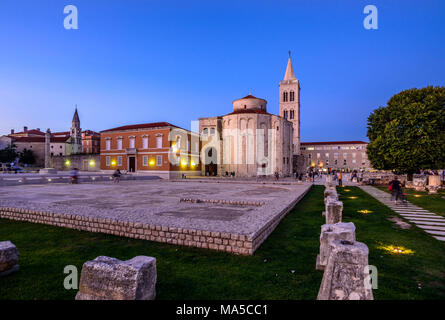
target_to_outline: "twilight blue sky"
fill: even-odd
[[[82,128],[98,131],[126,124],[165,121],[190,129],[190,121],[202,117],[221,115],[231,112],[233,100],[251,93],[267,100],[269,113],[278,113],[278,81],[284,77],[288,54],[291,49],[295,73],[301,84],[301,132],[303,141],[342,140],[366,139],[366,119],[372,110],[386,103],[393,94],[405,89],[430,85],[445,85],[445,1],[381,0],[294,0],[244,1],[98,0],[0,0],[0,134],[7,134],[12,127],[19,131],[24,127],[66,131],[70,127],[74,104],[78,105]],[[363,8],[370,3],[379,9],[379,30],[366,30],[363,26]],[[79,11],[79,30],[65,30],[63,8],[69,4],[76,5]]]

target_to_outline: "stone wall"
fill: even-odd
[[[119,236],[179,245],[210,249],[243,255],[252,255],[254,250],[254,242],[256,247],[261,240],[260,238],[254,240],[253,237],[244,235],[191,229],[175,228],[171,228],[164,226],[152,225],[107,219],[95,218],[77,215],[73,215],[30,210],[31,209],[4,208],[0,208],[0,218],[44,224],[84,231],[111,234]]]
[[[54,168],[58,171],[68,171],[73,170],[74,167],[82,171],[91,171],[95,172],[100,171],[100,154],[78,154],[80,155],[56,156],[52,156],[50,160],[50,164],[52,168]],[[67,160],[70,163],[67,166]]]

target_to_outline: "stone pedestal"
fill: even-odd
[[[337,199],[338,199],[338,195],[336,190],[335,187],[327,187],[324,192],[324,196],[325,200],[328,196],[332,196],[336,198]]]
[[[317,300],[373,300],[372,288],[365,288],[365,279],[367,275],[365,272],[365,267],[368,266],[368,255],[369,251],[367,246],[363,243],[359,242],[354,243],[345,241],[336,240],[331,243],[331,249],[327,265],[325,269]]]
[[[8,275],[11,273],[19,270],[19,266],[17,264],[19,257],[19,253],[15,245],[9,241],[0,242],[0,277]]]
[[[104,256],[100,256],[95,259],[84,263],[81,274],[79,290],[76,296],[76,300],[154,300],[156,295],[156,289],[155,289],[157,278],[156,263],[156,259],[152,257],[142,256],[138,256],[130,260],[124,261]]]
[[[354,243],[356,240],[355,229],[355,225],[351,222],[347,223],[343,223],[329,224],[322,225],[321,229],[320,242],[320,253],[317,257],[316,264],[316,270],[324,270],[327,264],[330,253],[331,247],[331,243],[336,240],[341,240],[348,241]]]
[[[343,203],[340,201],[327,201],[325,208],[325,212],[326,224],[334,224],[340,222],[342,222],[342,217]]]
[[[418,191],[425,191],[426,185],[427,187],[428,177],[426,176],[416,176],[418,177],[413,177],[413,181],[412,184],[415,190]]]

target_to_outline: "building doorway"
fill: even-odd
[[[129,162],[128,167],[128,171],[131,172],[135,172],[136,170],[136,159],[133,155],[132,157],[128,157]]]
[[[217,153],[215,148],[210,148],[206,150],[205,169],[205,175],[208,176],[217,176]]]

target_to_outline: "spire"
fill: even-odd
[[[75,111],[72,121],[73,123],[75,122],[80,123],[80,119],[79,118],[77,109],[77,105],[76,104]]]
[[[287,66],[285,75],[284,80],[294,80],[296,79],[292,65],[291,58],[291,53],[289,50],[289,57]]]

